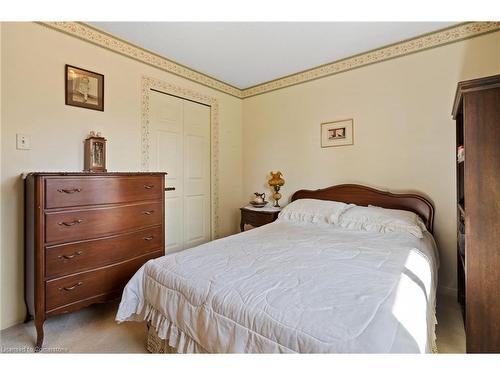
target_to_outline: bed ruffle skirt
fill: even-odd
[[[157,354],[176,354],[199,353],[207,353],[195,341],[183,334],[169,338],[169,340],[163,339],[159,337],[155,327],[149,325],[147,339],[146,348],[150,353]]]
[[[156,354],[175,354],[208,353],[205,349],[189,336],[179,329],[159,312],[150,305],[146,305],[142,310],[143,312],[139,314],[135,313],[130,314],[131,320],[148,321],[148,331],[146,349],[150,352]],[[433,327],[431,349],[431,353],[438,353],[436,340],[435,328],[438,322],[434,313],[432,328]]]
[[[431,329],[432,329],[431,338],[432,339],[431,344],[431,353],[434,354],[438,354],[437,340],[436,329],[437,324],[438,324],[436,312],[436,304],[434,301],[434,305],[433,307],[434,313],[432,317],[433,319]]]
[[[152,353],[178,353],[182,354],[193,353],[207,353],[207,351],[199,345],[196,341],[179,329],[159,312],[149,304],[138,307],[136,304],[126,304],[122,306],[124,314],[130,317],[125,320],[142,321],[146,321],[148,325],[147,350]]]

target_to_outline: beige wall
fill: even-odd
[[[142,74],[150,76],[215,97],[219,100],[220,114],[219,134],[220,138],[219,168],[220,172],[220,235],[228,235],[237,231],[242,187],[242,125],[241,100],[156,69],[64,34],[34,23],[3,23],[1,32],[2,44],[2,70],[1,189],[2,193],[1,272],[1,327],[5,328],[23,319],[25,311],[23,299],[23,205],[21,172],[34,171],[77,171],[83,168],[83,140],[91,129],[101,130],[108,140],[108,171],[140,171],[141,142],[140,123],[140,87]],[[64,65],[67,63],[105,74],[105,111],[101,112],[64,105]],[[32,149],[28,151],[15,150],[16,133],[25,133],[31,135]]]
[[[247,99],[243,103],[244,162],[243,167],[244,197],[250,198],[254,191],[269,191],[265,183],[269,170],[282,170],[286,183],[282,191],[285,202],[294,191],[303,188],[321,188],[340,183],[358,183],[393,191],[409,191],[425,193],[434,202],[436,211],[435,236],[439,245],[441,258],[440,283],[442,290],[450,292],[455,286],[455,222],[456,218],[454,152],[455,143],[454,124],[450,115],[457,81],[500,73],[500,32],[491,34],[377,64]],[[354,145],[321,149],[320,144],[320,122],[354,118]]]

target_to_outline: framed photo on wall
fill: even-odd
[[[69,65],[65,65],[65,104],[68,105],[86,108],[95,110],[104,111],[104,75]]]
[[[331,147],[349,145],[353,145],[353,119],[347,119],[343,120],[321,123],[321,147]]]

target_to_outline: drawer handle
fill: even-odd
[[[167,187],[166,186],[165,191],[174,191],[177,189],[174,187]]]
[[[82,254],[82,251],[76,251],[76,252],[70,255],[61,255],[57,257],[60,259],[72,259],[76,256],[78,256]]]
[[[83,281],[82,283],[81,281],[76,284],[70,287],[63,287],[59,288],[60,291],[64,290],[67,291],[71,291],[80,286],[83,285]]]
[[[143,240],[147,241],[151,241],[154,237],[155,236],[146,236],[148,237],[143,237]]]
[[[81,192],[83,190],[79,188],[74,188],[72,189],[57,189],[57,191],[61,193],[72,194],[77,192]]]
[[[59,222],[58,225],[68,226],[72,226],[78,224],[79,224],[84,221],[81,219],[76,219],[78,220],[74,220],[70,222]]]
[[[142,213],[146,215],[150,215],[154,213],[154,210],[149,210],[147,211],[143,211]]]
[[[151,189],[155,186],[153,185],[149,185],[145,184],[144,187],[146,189]]]

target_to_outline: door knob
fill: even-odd
[[[166,186],[165,191],[174,191],[175,189],[175,187],[167,187]]]

